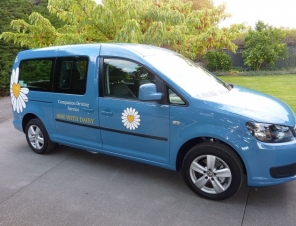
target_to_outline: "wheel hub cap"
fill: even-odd
[[[206,174],[207,174],[208,177],[214,177],[214,173],[210,170],[208,170]]]

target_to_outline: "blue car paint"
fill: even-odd
[[[237,86],[227,93],[215,97],[200,99],[191,96],[170,79],[169,75],[164,74],[149,61],[147,57],[159,54],[176,54],[171,51],[153,47],[133,44],[87,44],[45,48],[41,49],[24,51],[19,53],[14,64],[13,69],[17,68],[22,60],[34,58],[66,56],[88,56],[89,60],[86,92],[83,96],[55,93],[42,93],[31,90],[27,95],[29,100],[21,113],[14,112],[14,119],[13,123],[16,129],[23,131],[22,120],[29,114],[34,114],[43,122],[52,141],[70,146],[121,157],[173,170],[177,170],[177,158],[180,148],[189,140],[201,137],[208,137],[220,140],[231,147],[241,158],[246,169],[248,186],[261,186],[277,184],[294,180],[296,176],[281,178],[272,178],[269,171],[271,167],[282,166],[296,163],[296,140],[284,143],[264,143],[257,140],[250,134],[245,125],[248,121],[272,123],[288,126],[295,126],[295,114],[286,104],[270,96]],[[184,99],[187,105],[166,105],[154,103],[99,97],[99,77],[101,68],[100,59],[105,57],[129,59],[145,66],[157,75]],[[141,117],[141,124],[136,133],[125,128],[122,123],[122,118],[123,111],[129,109],[136,109]],[[63,103],[72,103],[83,103],[87,106],[74,105],[80,111],[69,114]],[[58,114],[72,116],[71,120],[74,124],[67,124],[55,120]],[[87,126],[78,126],[76,122]]]

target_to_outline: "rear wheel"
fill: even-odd
[[[55,143],[53,143],[50,139],[46,130],[43,124],[39,119],[35,118],[35,119],[30,120],[27,124],[25,129],[26,137],[28,143],[30,147],[35,153],[42,154],[46,153],[50,151],[55,147]]]
[[[216,200],[221,200],[226,199],[234,195],[238,191],[241,186],[243,178],[243,168],[240,160],[234,151],[222,144],[218,143],[212,143],[203,143],[195,146],[188,152],[183,161],[182,170],[182,175],[187,185],[197,194],[205,198]]]

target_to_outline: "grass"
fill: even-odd
[[[219,76],[219,78],[228,83],[234,84],[265,93],[273,96],[287,103],[293,110],[296,114],[296,75],[294,74],[282,75],[275,76],[277,75],[267,76]]]

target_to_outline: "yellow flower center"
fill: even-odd
[[[18,97],[20,93],[21,88],[20,84],[15,84],[15,82],[12,86],[13,93],[16,99],[17,97],[18,99]]]
[[[128,115],[127,118],[130,124],[131,123],[134,121],[134,116],[132,115]]]

